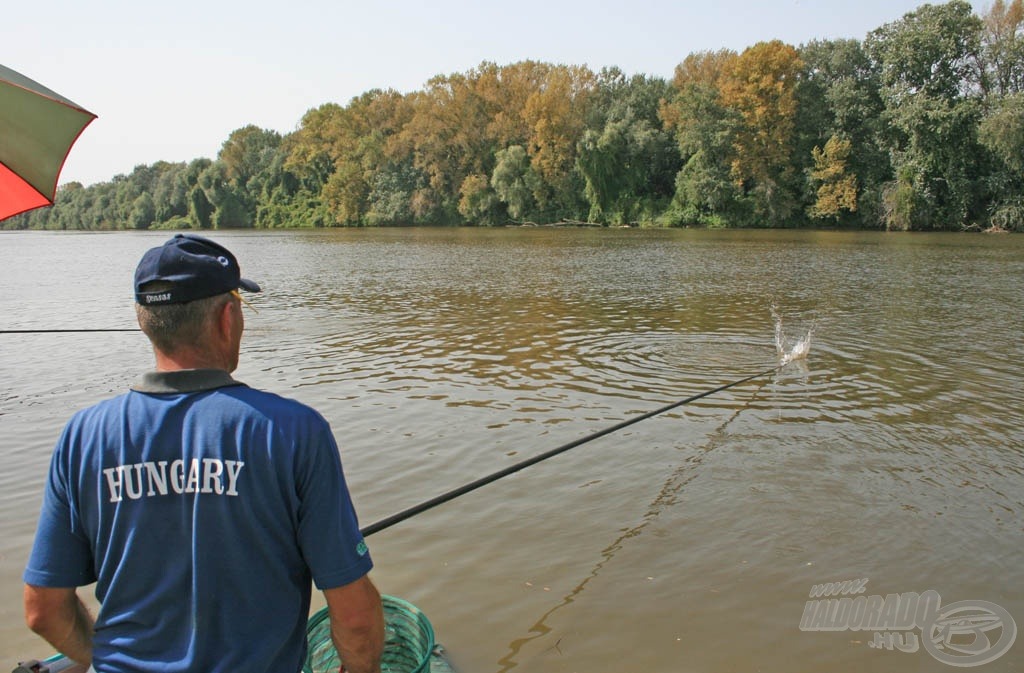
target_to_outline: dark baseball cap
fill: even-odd
[[[137,267],[134,280],[135,297],[138,303],[146,306],[184,303],[241,289],[251,292],[261,292],[260,287],[252,281],[240,277],[240,270],[235,256],[224,247],[213,241],[194,234],[178,234],[159,247],[153,248],[145,253]],[[143,291],[145,285],[157,281],[169,283],[169,287],[154,291]]]

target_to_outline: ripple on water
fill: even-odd
[[[1020,563],[1024,429],[1021,239],[823,232],[409,230],[240,233],[219,232],[265,289],[248,320],[239,379],[310,403],[333,424],[361,520],[371,522],[499,469],[668,404],[769,369],[779,362],[771,304],[785,327],[784,354],[813,329],[810,352],[783,368],[595,440],[372,538],[378,584],[421,605],[467,670],[498,670],[513,662],[532,670],[604,670],[629,642],[636,670],[791,670],[795,660],[814,670],[866,670],[874,666],[926,666],[918,656],[873,651],[847,634],[793,634],[810,584],[867,575],[880,593],[937,588],[945,599],[993,599],[1014,614],[1024,614]],[[0,604],[15,606],[49,450],[69,412],[118,390],[149,363],[148,349],[118,335],[95,340],[48,338],[1,351],[0,438],[6,469],[0,473],[0,524],[7,547],[0,557]],[[52,287],[3,274],[32,260],[31,235],[4,238],[0,312],[24,326],[40,308],[65,320],[124,324],[124,287],[83,245],[131,260],[163,234],[39,238],[48,255],[76,277],[96,279],[80,288]],[[0,632],[4,651],[27,651],[38,645],[12,612]],[[77,306],[53,300],[67,290]]]

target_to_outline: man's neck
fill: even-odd
[[[178,352],[170,354],[154,350],[157,371],[165,372],[200,369],[219,369],[230,373],[234,368],[222,359],[211,354],[201,354],[193,352]]]

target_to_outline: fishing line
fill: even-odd
[[[672,505],[675,494],[687,484],[698,476],[693,470],[714,447],[714,439],[711,439],[708,446],[694,457],[678,467],[669,475],[655,498],[648,507],[639,524],[621,531],[618,537],[600,552],[600,559],[583,579],[554,606],[547,610],[528,630],[528,635],[512,641],[509,645],[509,652],[497,662],[502,666],[498,673],[508,673],[518,666],[517,658],[522,650],[530,643],[551,633],[553,628],[546,623],[558,611],[572,604],[586,588],[589,582],[599,576],[604,567],[613,560],[617,552],[623,549],[627,541],[634,540],[657,518],[661,515],[663,509]],[[758,396],[767,383],[760,385],[746,402],[714,430],[714,435],[723,434],[726,429]]]
[[[414,516],[466,494],[507,476],[584,444],[650,418],[703,398],[775,372],[785,367],[788,363],[784,363],[766,370],[675,402],[578,439],[512,465],[402,511],[362,528],[361,533],[365,536],[381,531]]]
[[[388,528],[419,514],[543,461],[582,445],[642,421],[717,393],[778,371],[792,362],[788,359],[780,364],[768,369],[678,401],[619,423],[510,466],[380,520],[361,529],[362,536],[367,536]],[[139,332],[138,328],[113,328],[109,329],[59,329],[37,330],[0,330],[0,334],[122,332]]]
[[[0,330],[0,334],[37,334],[60,333],[80,333],[103,332],[137,332],[142,331],[138,328],[95,328],[93,329],[84,328],[80,329],[47,329],[43,330],[35,329],[22,329]]]

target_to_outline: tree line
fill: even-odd
[[[7,228],[104,229],[379,226],[390,225],[492,225],[567,222],[615,225],[749,227],[840,227],[898,230],[1024,230],[1024,3],[997,0],[979,17],[965,0],[941,4],[927,4],[869,33],[864,39],[818,40],[796,47],[777,41],[758,43],[741,52],[725,50],[690,53],[677,67],[671,79],[530,61],[501,66],[486,62],[468,72],[434,77],[415,93],[372,89],[343,105],[328,103],[307,112],[294,132],[284,135],[249,125],[231,132],[215,160],[200,158],[187,163],[156,162],[97,185],[63,184],[54,205],[0,223]]]

